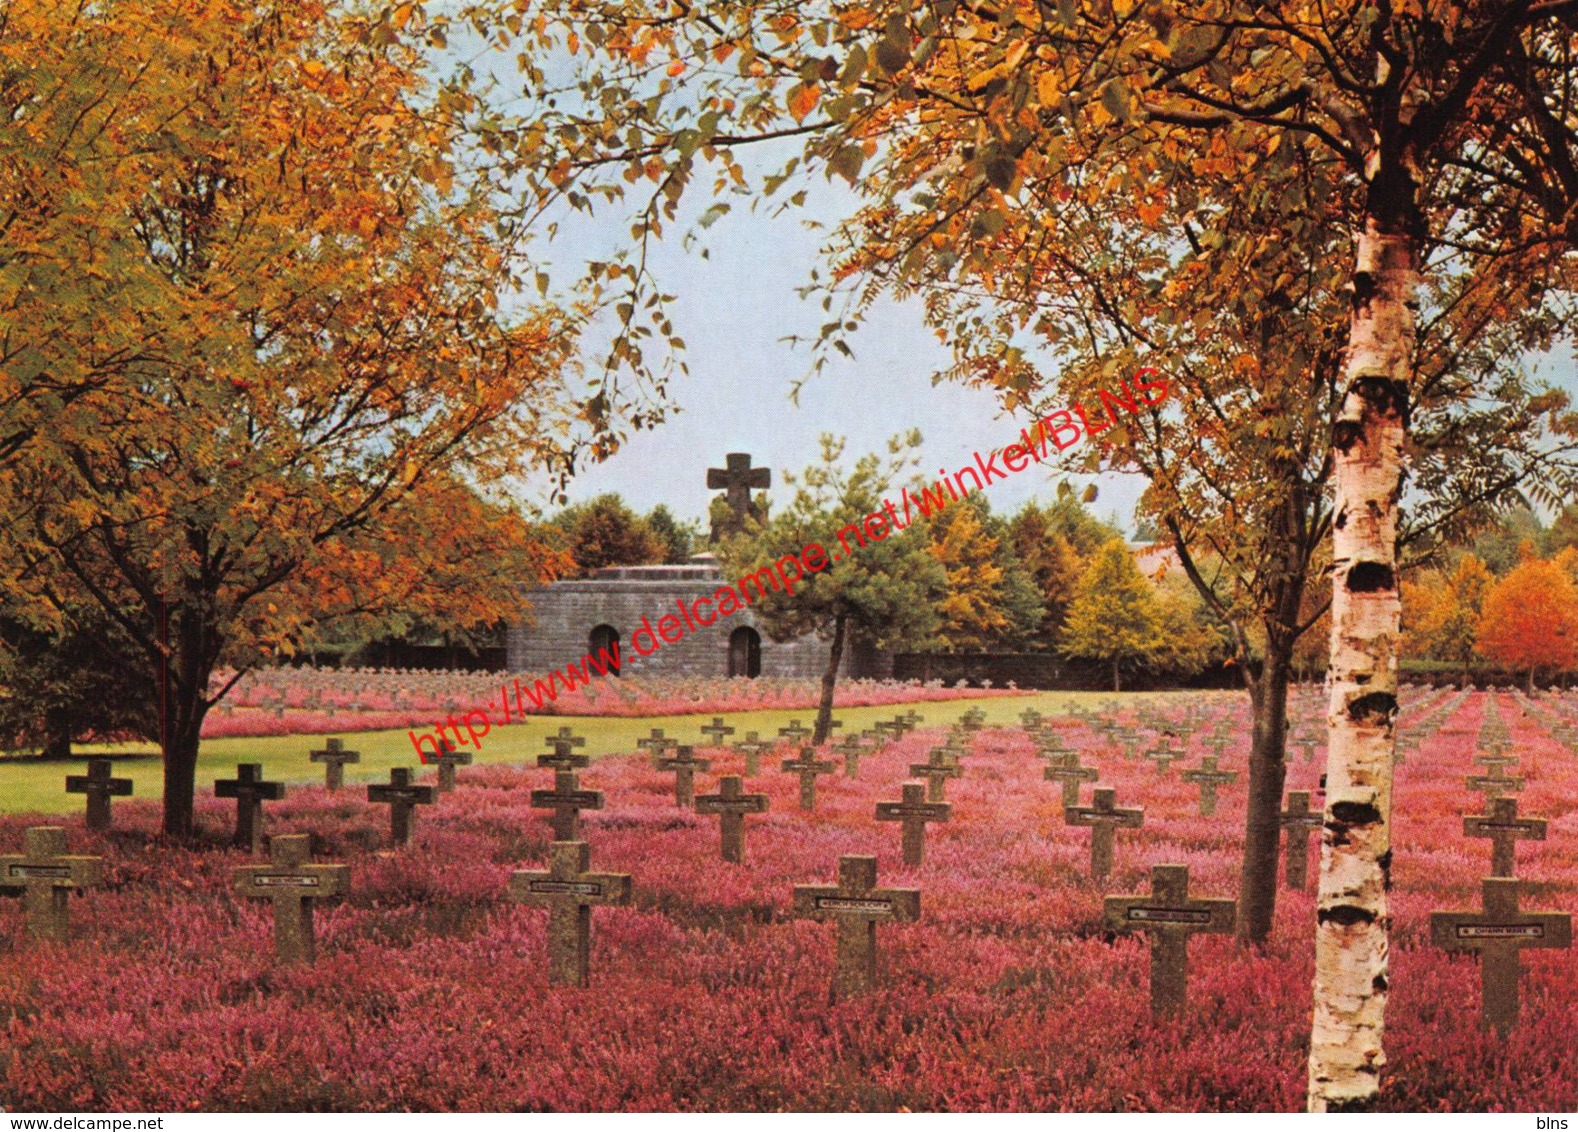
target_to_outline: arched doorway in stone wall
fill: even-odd
[[[728,658],[728,676],[733,677],[739,676],[751,678],[759,677],[761,670],[761,637],[758,631],[749,627],[738,627],[730,634]]]
[[[611,663],[608,669],[609,675],[619,675],[618,649],[620,645],[620,634],[616,628],[607,624],[599,624],[590,631],[588,639],[588,649],[591,656],[597,658],[599,651],[605,651]]]

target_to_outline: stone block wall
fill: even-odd
[[[711,626],[699,626],[674,643],[662,642],[653,656],[638,657],[632,639],[645,620],[655,635],[660,616],[679,613],[675,603],[713,595],[725,582],[714,569],[698,567],[649,567],[603,570],[592,578],[559,582],[529,592],[534,624],[510,627],[506,637],[510,671],[542,673],[578,660],[588,652],[591,629],[605,623],[618,631],[624,674],[727,676],[730,634],[744,626],[761,632],[761,676],[820,678],[827,662],[828,642],[811,636],[780,643],[769,638],[749,608],[719,619]],[[873,650],[847,649],[841,668],[842,675],[886,676],[891,659]]]

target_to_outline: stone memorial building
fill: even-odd
[[[555,582],[529,592],[535,624],[511,626],[506,636],[509,670],[542,673],[618,642],[623,673],[710,676],[820,677],[827,663],[829,642],[810,635],[779,643],[770,639],[749,607],[688,632],[676,643],[665,643],[649,658],[637,655],[631,639],[646,618],[650,632],[662,614],[672,613],[679,598],[691,603],[729,585],[712,553],[701,553],[685,564],[605,567],[584,578]],[[728,455],[726,469],[709,469],[708,488],[725,488],[730,509],[741,523],[752,508],[750,488],[770,486],[769,469],[751,468],[749,455]],[[854,645],[846,648],[841,676],[882,677],[891,674],[892,655]]]

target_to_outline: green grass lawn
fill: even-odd
[[[525,764],[547,750],[543,738],[566,724],[588,740],[581,752],[597,756],[635,751],[635,741],[656,727],[683,743],[706,744],[698,729],[711,718],[700,714],[640,717],[541,716],[525,724],[494,727],[476,754],[476,764]],[[323,746],[323,735],[291,735],[266,737],[213,739],[203,742],[197,776],[199,792],[211,791],[216,778],[234,778],[236,763],[262,762],[268,779],[290,782],[322,782],[322,767],[309,761],[309,752]],[[923,727],[946,726],[972,707],[984,709],[989,725],[1017,724],[1019,714],[1031,707],[1048,714],[1062,712],[1078,702],[1092,703],[1111,698],[1107,693],[1053,693],[841,709],[837,714],[847,730],[862,730],[911,706],[925,717]],[[0,760],[0,812],[52,814],[81,812],[86,806],[84,796],[64,793],[65,775],[85,773],[85,761]],[[346,768],[346,783],[385,781],[392,766],[421,766],[405,730],[342,733],[346,747],[361,752],[361,763]],[[795,719],[810,728],[816,712],[802,709],[728,713],[725,723],[736,728],[732,741],[753,730],[766,739]],[[142,758],[116,758],[114,774],[134,780],[134,798],[153,799],[161,794],[162,768],[157,754]],[[148,749],[143,744],[114,747],[83,747],[84,754]],[[1181,693],[1146,693],[1147,697],[1160,703]]]

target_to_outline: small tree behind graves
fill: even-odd
[[[812,744],[820,744],[829,736],[837,674],[852,641],[880,648],[918,647],[932,640],[938,622],[933,607],[947,580],[942,567],[931,553],[924,521],[916,517],[900,530],[883,515],[883,537],[846,534],[847,553],[837,533],[861,526],[869,515],[881,513],[882,501],[913,462],[920,435],[915,432],[890,440],[886,459],[870,453],[846,468],[842,460],[844,440],[823,434],[821,461],[784,480],[797,489],[791,503],[765,524],[748,521],[745,532],[721,543],[722,556],[734,578],[754,574],[814,543],[823,546],[830,560],[827,569],[804,576],[792,589],[765,588],[752,607],[770,636],[779,641],[815,632],[830,642]]]

